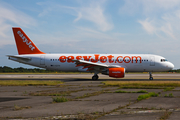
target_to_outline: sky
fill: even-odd
[[[164,57],[174,64],[176,69],[180,69],[180,62],[179,64],[180,56],[180,0],[7,0],[0,0],[0,66],[8,66],[14,68],[20,67],[33,68],[32,66],[22,64],[9,60],[5,55],[16,55],[18,54],[14,38],[12,31],[12,27],[21,27],[29,37],[36,45],[40,50],[46,53],[90,53],[133,54],[156,54]]]

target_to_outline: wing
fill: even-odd
[[[108,69],[109,68],[118,68],[122,66],[114,65],[109,65],[97,63],[92,62],[83,60],[71,60],[75,62],[76,66],[77,67],[82,66],[83,68],[81,69],[88,69],[86,71],[94,72],[95,71],[101,72]]]

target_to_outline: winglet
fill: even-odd
[[[24,32],[21,28],[17,27],[13,27],[12,29],[14,34],[14,36],[16,43],[17,48],[19,55],[24,54],[45,54],[45,53],[40,51],[36,46]]]

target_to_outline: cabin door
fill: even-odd
[[[156,57],[152,56],[150,58],[150,66],[155,66],[155,58]]]
[[[43,54],[40,58],[40,65],[45,65],[45,56]]]

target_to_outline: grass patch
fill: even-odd
[[[127,91],[117,90],[119,91],[115,91],[115,93],[133,93],[131,91]]]
[[[0,81],[0,85],[3,86],[54,86],[59,84],[63,84],[63,82],[54,80],[48,80],[50,81],[42,80],[2,80],[4,81]]]
[[[57,96],[59,97],[54,97],[52,98],[54,103],[65,102],[69,101],[68,100],[67,98],[63,96],[61,97]]]
[[[173,90],[175,88],[173,87],[166,87],[165,89],[164,87],[164,92]]]
[[[60,92],[50,92],[52,93],[44,92],[39,92],[29,93],[29,95],[34,96],[69,96],[71,92],[69,91],[62,91]]]
[[[160,117],[160,120],[165,120],[169,118],[169,116],[173,113],[171,112],[166,111],[163,116]]]
[[[29,106],[21,107],[22,106],[14,105],[14,109],[15,111],[24,109],[28,109],[32,107]]]
[[[145,90],[141,90],[136,92],[134,91],[127,91],[117,90],[119,91],[115,91],[115,93],[149,93]]]
[[[112,86],[127,87],[180,87],[180,81],[106,81],[101,83],[105,84],[103,85],[106,86]]]
[[[82,96],[77,97],[74,99],[80,99],[92,96],[94,96],[104,93],[103,89],[102,91],[99,91],[91,93],[87,93]]]
[[[151,87],[145,86],[123,86],[118,88],[119,89],[165,89],[167,87],[157,87],[149,86]]]
[[[174,97],[172,93],[171,94],[170,92],[169,97]]]
[[[171,92],[168,96],[166,93],[164,97],[174,97],[172,93]]]
[[[150,98],[151,97],[157,97],[159,95],[153,92],[149,92],[148,94],[140,95],[138,96],[137,100],[140,101],[144,99]]]
[[[145,90],[139,90],[141,91],[137,91],[136,93],[149,93]]]
[[[81,90],[67,91],[53,91],[47,90],[43,91],[33,92],[29,93],[29,95],[34,96],[69,96],[71,93],[76,92],[87,90],[88,89],[79,89]]]

